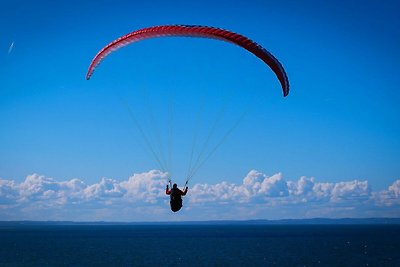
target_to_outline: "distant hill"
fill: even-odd
[[[173,221],[149,222],[117,222],[95,221],[87,221],[83,222],[75,221],[0,221],[0,226],[11,225],[316,225],[314,224],[323,225],[348,225],[355,224],[359,225],[386,224],[400,224],[400,218],[340,218],[336,219],[326,218],[313,218],[311,219],[292,219],[270,220],[221,220],[199,221],[183,221],[179,222]]]

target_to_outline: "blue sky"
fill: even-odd
[[[26,219],[139,220],[141,212],[128,209],[126,217],[111,211],[114,207],[126,207],[131,203],[150,210],[146,218],[150,220],[164,219],[235,218],[232,214],[241,214],[239,219],[304,217],[377,216],[399,216],[400,168],[399,78],[400,34],[399,3],[395,1],[183,1],[154,1],[150,3],[129,1],[57,1],[6,1],[0,3],[0,196],[0,219]],[[262,62],[242,49],[219,41],[187,38],[170,38],[147,40],[124,48],[111,55],[98,67],[90,81],[85,80],[87,68],[97,51],[113,40],[134,30],[160,24],[190,24],[216,26],[240,33],[261,44],[278,58],[287,71],[291,87],[290,95],[284,99],[276,77]],[[164,174],[152,171],[160,169],[123,103],[127,102],[156,147],[158,134],[164,146],[166,160],[171,159],[171,172],[177,182],[184,183],[194,136],[198,142],[197,155],[222,107],[227,105],[206,155],[245,111],[249,110],[245,117],[205,164],[197,172],[190,185],[193,189],[186,208],[178,217],[171,216],[162,193]],[[150,199],[131,196],[135,190],[153,190],[144,184],[131,181],[132,177],[146,181],[159,191]],[[230,211],[217,217],[227,203],[233,203],[239,210],[260,210],[254,213]],[[168,157],[168,126],[172,126],[172,156]],[[86,203],[81,209],[75,207],[71,202]],[[39,205],[48,196],[50,205]],[[33,206],[41,207],[39,212],[33,213]],[[61,206],[70,212],[58,213]],[[313,189],[301,189],[307,184]]]

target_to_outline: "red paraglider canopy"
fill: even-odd
[[[283,95],[287,96],[289,92],[289,83],[288,78],[284,69],[280,62],[269,52],[260,45],[244,36],[230,31],[207,26],[175,25],[168,25],[164,26],[157,26],[140,29],[125,35],[115,40],[99,51],[92,61],[87,72],[86,79],[89,80],[95,69],[107,55],[116,50],[131,43],[151,38],[172,36],[185,37],[201,37],[221,40],[235,44],[247,50],[259,58],[271,68],[279,80],[283,91]]]

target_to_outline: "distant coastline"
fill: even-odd
[[[11,225],[315,225],[353,225],[392,224],[400,224],[400,218],[339,218],[335,219],[329,218],[312,218],[310,219],[290,219],[268,220],[220,220],[198,221],[178,221],[142,222],[129,222],[107,221],[32,221],[28,220],[16,221],[0,221],[0,226]]]

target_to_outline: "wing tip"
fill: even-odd
[[[283,96],[283,97],[287,97],[289,95],[289,91],[287,90],[288,91],[284,91]]]
[[[85,80],[90,80],[92,73],[91,74],[89,70],[88,73],[87,73],[85,78],[87,79]]]

